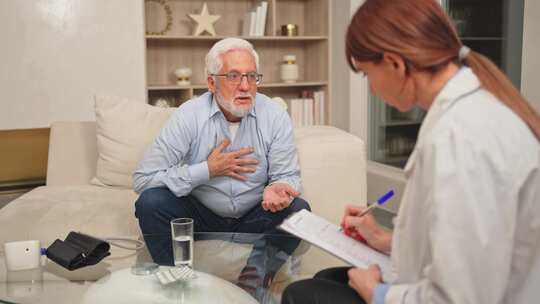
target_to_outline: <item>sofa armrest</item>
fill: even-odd
[[[309,202],[314,212],[337,224],[341,220],[346,204],[366,205],[366,152],[364,143],[360,138],[336,128],[328,126],[312,126],[294,129],[301,170],[303,187],[302,197]]]
[[[97,153],[96,136],[96,126],[95,122],[56,122],[51,125],[46,184],[50,186],[69,185],[80,185],[89,184],[90,179],[95,176],[96,170]]]

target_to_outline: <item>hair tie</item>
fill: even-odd
[[[468,47],[464,45],[462,45],[459,51],[458,58],[460,62],[467,58],[467,57],[471,51],[472,50]]]

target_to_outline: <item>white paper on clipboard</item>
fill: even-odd
[[[319,216],[312,213],[306,210],[302,210],[287,218],[280,226],[280,228],[321,248],[350,264],[357,267],[366,268],[370,265],[377,264],[381,270],[384,282],[392,282],[395,276],[392,270],[392,265],[390,257],[369,247],[364,244],[345,235],[340,229],[340,227]]]

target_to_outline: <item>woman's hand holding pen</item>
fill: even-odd
[[[392,234],[378,225],[371,213],[365,212],[368,207],[360,207],[350,205],[346,207],[345,213],[341,221],[341,225],[346,234],[358,240],[362,239],[371,247],[379,251],[389,254],[391,250],[391,244]],[[348,284],[352,288],[368,303],[372,303],[374,289],[381,281],[381,273],[378,265],[370,265],[368,269],[356,268],[351,268],[348,272],[349,281]]]
[[[358,240],[364,240],[368,245],[377,250],[386,253],[390,253],[391,249],[391,244],[392,234],[378,225],[372,214],[368,213],[360,216],[366,209],[366,207],[359,207],[350,205],[346,207],[345,213],[341,221],[341,226],[346,234]]]

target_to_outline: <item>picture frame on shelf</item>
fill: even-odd
[[[172,15],[172,11],[166,0],[145,0],[145,10],[150,10],[149,6],[153,4],[157,4],[164,14],[166,19],[164,28],[163,28],[159,30],[150,30],[146,29],[145,33],[147,34],[145,35],[155,35],[157,36],[164,35],[169,31],[170,31],[172,26],[173,20]],[[147,21],[146,25],[148,28],[149,24]]]

